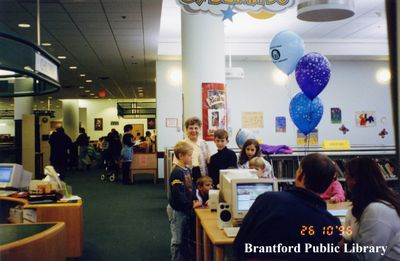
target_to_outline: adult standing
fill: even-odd
[[[80,133],[75,142],[75,146],[76,145],[78,149],[79,161],[79,168],[82,169],[89,168],[91,161],[90,163],[90,159],[88,155],[88,152],[89,138],[86,133],[84,128],[80,127],[79,129],[79,133]]]
[[[50,146],[50,161],[56,171],[60,174],[60,178],[64,181],[66,168],[67,166],[68,152],[72,144],[72,140],[64,131],[63,127],[58,127],[50,136],[49,140]]]
[[[346,182],[351,193],[353,206],[346,218],[345,225],[352,225],[352,232],[351,241],[363,246],[387,246],[385,253],[357,253],[357,259],[362,260],[374,261],[377,260],[400,260],[400,196],[389,188],[384,179],[378,165],[374,160],[367,158],[355,158],[345,164],[345,174]]]
[[[294,189],[278,192],[268,192],[258,196],[244,219],[234,243],[237,256],[239,260],[276,258],[286,260],[338,260],[337,256],[324,253],[317,248],[321,245],[337,246],[341,238],[338,231],[328,235],[323,233],[324,228],[331,226],[335,227],[340,225],[339,219],[331,215],[327,210],[326,202],[321,199],[319,194],[325,191],[333,180],[335,169],[333,162],[325,155],[314,153],[304,157],[296,173]],[[293,248],[291,252],[277,251],[262,251],[260,246],[270,246],[276,248],[283,245],[287,248],[299,246],[297,250]],[[304,250],[306,246],[314,246],[308,253]]]
[[[124,126],[124,133],[122,139],[121,159],[122,161],[122,176],[123,176],[122,180],[123,184],[127,185],[131,184],[130,179],[129,181],[130,175],[130,170],[131,164],[133,157],[133,147],[134,143],[133,142],[134,138],[132,134],[132,130],[133,128],[131,124],[128,124]]]
[[[193,181],[195,185],[197,180],[200,176],[204,176],[208,174],[207,165],[209,162],[210,154],[209,149],[207,144],[204,140],[200,138],[200,132],[202,124],[201,120],[196,117],[192,117],[185,120],[186,138],[183,140],[188,143],[193,147],[192,164],[191,163]],[[174,157],[174,164],[176,164],[176,160]]]

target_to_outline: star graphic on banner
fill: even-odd
[[[232,17],[236,14],[237,14],[237,13],[233,11],[231,6],[230,6],[225,10],[221,10],[221,11],[223,14],[223,21],[227,19],[229,19],[232,23],[233,21]]]

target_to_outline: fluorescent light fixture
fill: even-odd
[[[6,70],[0,70],[0,76],[12,76],[16,74],[15,72]]]
[[[376,79],[379,84],[384,85],[389,84],[391,78],[391,74],[389,70],[386,68],[381,68],[376,72],[375,77]]]
[[[91,90],[86,90],[83,92],[89,93],[90,91]]]
[[[79,86],[79,89],[84,89],[86,87],[82,86]]]
[[[92,83],[93,81],[89,79],[84,81],[87,83]]]
[[[94,93],[90,93],[90,96],[94,96],[95,94]]]
[[[25,23],[22,23],[18,24],[18,27],[23,28],[29,28],[32,26],[29,24]]]
[[[289,78],[288,75],[287,75],[281,71],[277,69],[274,69],[272,72],[272,78],[274,82],[275,83],[280,86],[285,86],[287,83]]]
[[[62,60],[68,58],[65,56],[57,56],[58,59]]]
[[[45,42],[40,45],[44,46],[50,46],[53,44],[46,42]]]
[[[87,75],[85,74],[80,74],[80,77],[85,77]]]
[[[77,66],[70,66],[69,69],[73,70],[77,69]]]

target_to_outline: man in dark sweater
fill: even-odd
[[[244,219],[234,243],[235,251],[239,260],[274,258],[293,260],[338,260],[339,247],[338,243],[341,239],[339,230],[341,225],[339,219],[331,215],[327,210],[326,204],[318,195],[325,191],[334,178],[335,166],[327,156],[316,153],[305,156],[296,172],[295,183],[295,188],[280,192],[268,192],[261,195],[257,198]]]
[[[227,130],[219,129],[214,132],[214,141],[217,147],[218,151],[216,154],[212,155],[210,159],[209,170],[209,175],[213,180],[215,186],[219,187],[219,171],[222,169],[237,168],[237,158],[236,153],[226,147],[228,141],[228,135]]]

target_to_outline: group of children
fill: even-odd
[[[208,191],[214,187],[219,188],[219,171],[222,169],[239,168],[256,169],[258,178],[275,178],[273,172],[271,164],[262,157],[259,142],[254,139],[248,139],[243,145],[238,161],[235,152],[226,147],[229,141],[227,131],[220,129],[214,132],[214,141],[218,150],[217,153],[211,156],[208,166],[208,176],[202,176],[196,180],[193,180],[190,168],[192,161],[193,147],[185,141],[181,141],[176,144],[174,148],[174,154],[177,160],[169,179],[169,186],[170,190],[169,201],[167,208],[167,212],[172,236],[171,241],[171,260],[189,260],[192,255],[190,250],[193,249],[195,235],[193,235],[194,219],[193,209],[207,206],[208,196]],[[321,195],[324,199],[334,202],[340,202],[345,200],[343,189],[336,178],[325,193]]]

